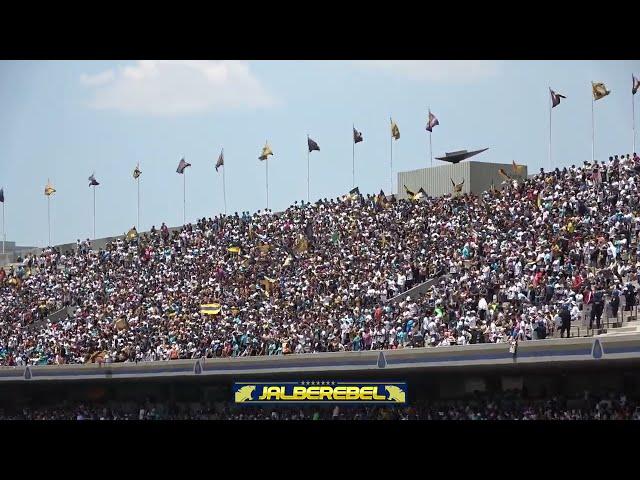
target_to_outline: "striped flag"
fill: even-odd
[[[212,303],[210,304],[201,304],[200,309],[200,313],[204,315],[218,315],[221,311],[221,305],[218,303]]]
[[[550,90],[549,88],[552,102],[552,108],[553,108],[560,104],[560,99],[562,98],[566,99],[566,97],[565,96],[555,92],[551,89]]]

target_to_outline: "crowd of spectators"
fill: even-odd
[[[571,325],[590,307],[592,327],[600,328],[606,299],[615,311],[634,307],[639,266],[640,200],[638,193],[640,158],[635,154],[541,173],[528,178],[515,178],[479,195],[456,194],[413,201],[375,194],[293,205],[281,213],[260,212],[204,219],[171,231],[165,224],[142,235],[133,230],[101,249],[93,249],[89,241],[79,242],[74,252],[48,248],[37,255],[28,255],[16,266],[0,269],[0,365],[141,361],[406,348],[533,340],[570,332]],[[390,302],[393,297],[433,277],[435,283],[425,294]],[[220,303],[218,315],[201,314],[201,304]],[[70,312],[65,318],[53,323],[47,316],[64,307]]]
[[[80,404],[38,408],[19,408],[13,411],[0,410],[0,420],[640,420],[640,404],[629,399],[624,395],[610,395],[602,397],[587,396],[581,399],[569,399],[555,396],[547,400],[532,400],[521,398],[519,394],[512,392],[497,397],[477,396],[471,399],[453,401],[419,402],[414,405],[393,407],[333,406],[244,407],[224,405],[216,406],[196,404],[175,404],[169,407],[165,405],[146,403],[115,406],[89,406]]]

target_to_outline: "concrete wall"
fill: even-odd
[[[500,188],[503,178],[497,173],[501,167],[511,176],[515,176],[511,164],[506,164],[471,161],[464,161],[457,164],[445,164],[432,167],[402,172],[398,172],[397,177],[398,190],[397,194],[399,198],[403,199],[407,198],[403,184],[413,191],[417,191],[422,187],[429,196],[436,197],[451,194],[453,190],[451,180],[458,184],[464,181],[462,193],[469,193],[478,194],[489,189],[492,181],[496,188]],[[527,166],[522,176],[527,177]]]

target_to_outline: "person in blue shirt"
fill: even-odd
[[[409,332],[412,330],[415,323],[414,319],[412,318],[410,318],[407,322],[405,329],[405,332]]]

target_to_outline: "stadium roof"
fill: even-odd
[[[437,160],[445,161],[454,164],[458,163],[466,159],[488,150],[488,148],[478,150],[469,152],[467,150],[463,150],[454,152],[447,152],[444,157],[436,157]]]

